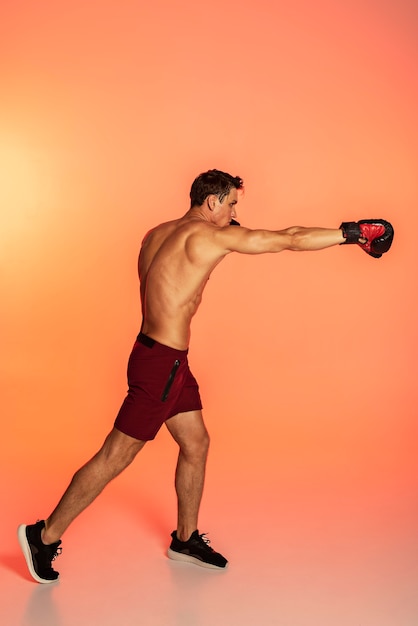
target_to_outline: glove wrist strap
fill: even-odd
[[[340,226],[341,231],[342,229],[343,236],[346,240],[340,245],[348,244],[352,244],[357,243],[361,236],[361,232],[359,224],[356,222],[343,222]]]

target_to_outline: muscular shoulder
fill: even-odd
[[[226,244],[225,232],[232,229],[234,227],[226,227],[222,228],[216,225],[203,221],[195,221],[187,227],[185,234],[185,251],[191,262],[196,263],[216,262],[230,252]]]
[[[189,243],[190,250],[197,252],[199,255],[206,254],[211,257],[216,257],[220,258],[234,251],[241,251],[244,242],[248,239],[249,235],[252,231],[242,227],[230,226],[230,225],[222,227],[206,222],[190,232]]]

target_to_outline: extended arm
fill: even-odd
[[[369,255],[379,259],[391,246],[394,235],[393,225],[382,219],[369,219],[356,222],[343,222],[339,229],[294,226],[280,231],[258,230],[251,230],[243,228],[230,227],[222,229],[217,234],[220,245],[225,246],[225,253],[234,251],[246,254],[259,254],[271,252],[279,252],[283,250],[302,251],[312,251],[319,250],[340,244],[357,244]]]
[[[280,231],[260,230],[250,230],[242,227],[238,228],[230,227],[218,232],[217,236],[222,240],[223,244],[228,252],[237,252],[245,254],[258,254],[279,252],[283,250],[302,251],[310,251],[319,250],[344,243],[344,237],[341,229],[331,229],[315,227],[306,227],[294,226]]]

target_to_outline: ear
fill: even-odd
[[[206,199],[208,207],[210,211],[213,211],[216,205],[217,197],[215,194],[212,194],[206,197],[208,198]]]

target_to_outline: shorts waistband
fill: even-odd
[[[150,348],[153,348],[154,346],[157,342],[153,339],[145,334],[141,332],[140,332],[137,337],[137,341]]]
[[[160,343],[154,339],[145,334],[141,332],[138,335],[136,340],[140,343],[151,349],[155,346],[160,346],[165,349],[183,355],[187,355],[189,349],[183,350],[179,350],[175,348],[170,347]]]

